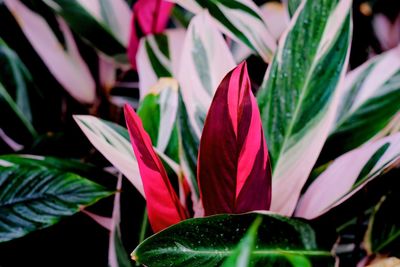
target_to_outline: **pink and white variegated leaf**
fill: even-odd
[[[370,142],[339,157],[312,183],[299,202],[295,215],[309,219],[315,218],[348,199],[366,184],[384,172],[400,159],[400,132],[373,142]]]
[[[215,28],[207,11],[204,11],[192,19],[187,32],[183,47],[178,76],[178,80],[180,84],[182,96],[187,110],[190,122],[197,136],[200,137],[203,128],[204,120],[210,105],[216,89],[225,75],[236,65],[227,45],[220,32]]]
[[[5,0],[4,3],[13,15],[27,38],[35,50],[41,58],[51,73],[66,90],[69,94],[77,100],[83,103],[92,103],[95,98],[95,83],[85,62],[81,57],[71,32],[63,20],[58,19],[59,27],[65,39],[65,47],[59,42],[56,36],[44,19],[31,10],[18,0]]]
[[[98,215],[94,213],[84,210],[81,211],[87,215],[100,225],[109,231],[110,231],[108,255],[109,267],[118,267],[129,266],[130,260],[128,255],[123,247],[121,242],[120,223],[121,216],[120,199],[120,193],[122,186],[122,177],[121,172],[118,177],[116,189],[118,192],[115,194],[114,199],[112,217],[107,217]]]
[[[140,98],[142,101],[149,91],[157,82],[160,78],[169,77],[177,77],[185,34],[187,32],[183,29],[169,29],[161,34],[153,35],[148,35],[140,39],[139,48],[136,57],[138,76],[139,74],[139,82]]]
[[[226,75],[217,90],[206,119],[200,143],[198,166],[198,179],[205,215],[210,215],[224,213],[242,213],[257,210],[269,210],[271,198],[271,172],[267,148],[263,133],[259,111],[255,98],[251,91],[251,86],[247,71],[246,63],[242,63]]]
[[[144,130],[141,120],[131,107],[126,105],[124,110],[125,112],[125,117],[133,149],[137,159],[146,197],[148,214],[150,223],[154,232],[158,232],[170,226],[188,218],[187,212],[182,205],[168,178],[166,171],[152,146],[150,137]]]
[[[137,161],[135,156],[132,151],[128,133],[125,129],[118,125],[100,119],[93,116],[85,115],[76,115],[74,118],[76,122],[88,139],[96,149],[132,183],[140,193],[144,196],[143,184],[140,175]]]
[[[260,10],[252,0],[229,0],[231,1],[221,0],[206,1],[202,0],[172,0],[175,2],[188,9],[193,13],[198,14],[206,10],[210,13],[215,24],[222,31],[231,38],[244,44],[261,57],[267,62],[270,62],[273,54],[276,48],[276,42],[264,20]]]
[[[131,64],[135,70],[137,66],[136,57],[139,45],[139,41],[141,37],[151,34],[159,34],[163,32],[169,19],[170,14],[174,4],[170,2],[162,0],[139,0],[134,4],[133,8],[133,12],[131,20],[131,30],[129,43],[128,50],[128,56],[130,60]]]
[[[282,37],[272,63],[268,68],[266,76],[257,96],[272,165],[273,176],[272,181],[273,185],[271,210],[287,216],[292,215],[304,184],[308,178],[334,123],[334,117],[339,104],[339,98],[342,93],[342,81],[346,72],[351,38],[350,0],[341,0],[318,2],[311,0],[303,0],[292,19],[289,27]],[[321,12],[327,16],[320,16]]]

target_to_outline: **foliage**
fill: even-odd
[[[399,227],[393,212],[398,194],[397,184],[387,178],[398,172],[400,156],[400,64],[400,48],[390,45],[390,50],[367,60],[355,69],[348,61],[355,54],[353,28],[352,6],[364,11],[350,0],[295,0],[259,5],[250,0],[140,0],[136,1],[112,0],[44,0],[0,0],[0,12],[8,19],[16,37],[0,28],[0,106],[3,111],[0,132],[0,242],[9,241],[54,224],[63,218],[81,211],[106,229],[109,242],[108,263],[112,267],[131,266],[127,252],[136,247],[131,258],[147,266],[259,266],[338,266],[337,256],[361,267],[379,261],[383,255],[398,257]],[[84,208],[113,193],[100,184],[108,184],[111,175],[119,178],[110,181],[116,190],[114,200],[104,199],[109,208],[104,209],[100,203],[89,210]],[[376,33],[383,46],[389,48],[389,41],[382,35],[393,26],[380,23],[383,33]],[[390,190],[379,190],[369,185],[388,180]],[[124,228],[124,214],[134,214],[135,224]],[[141,226],[137,210],[133,211],[136,202],[145,212]],[[137,200],[124,203],[124,196],[136,194],[131,189],[137,190]],[[137,240],[125,228],[140,230]],[[77,128],[81,130],[91,144],[86,143]],[[362,206],[358,201],[361,195],[366,200]],[[141,206],[142,197],[146,202],[146,208]],[[124,185],[123,176],[130,182]],[[120,125],[125,120],[127,129]],[[346,210],[356,211],[351,216]],[[327,232],[334,237],[326,239]]]

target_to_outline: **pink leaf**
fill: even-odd
[[[267,148],[263,133],[259,111],[256,101],[251,91],[250,81],[247,72],[246,63],[242,63],[232,71],[225,76],[217,90],[206,119],[200,143],[198,167],[198,179],[203,203],[206,215],[225,213],[241,213],[256,210],[269,210],[271,195],[271,172]]]
[[[131,22],[131,31],[129,44],[128,49],[128,56],[131,63],[134,69],[136,69],[136,54],[138,49],[139,41],[140,37],[147,35],[152,34],[162,33],[166,26],[172,9],[175,4],[162,0],[139,0],[134,4]],[[137,31],[139,28],[140,32]]]
[[[167,174],[160,160],[153,149],[149,135],[144,130],[141,120],[130,106],[126,105],[125,108],[125,117],[134,152],[137,159],[146,197],[149,220],[154,232],[160,231],[187,218],[187,213],[181,204],[167,176]]]

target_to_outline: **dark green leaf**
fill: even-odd
[[[56,223],[62,218],[73,214],[77,212],[84,206],[91,205],[100,199],[110,195],[112,193],[101,186],[75,174],[63,172],[53,169],[49,169],[33,167],[29,168],[17,165],[9,167],[0,167],[0,243],[21,237],[33,231],[41,229],[52,225]]]
[[[4,41],[0,37],[0,106],[3,110],[3,116],[13,116],[16,125],[21,124],[21,128],[18,127],[19,132],[14,129],[15,134],[20,135],[20,131],[26,131],[26,133],[34,138],[37,134],[32,124],[32,114],[29,99],[28,89],[32,89],[33,85],[32,78],[25,66],[14,51],[10,49]],[[0,128],[4,128],[7,133],[11,125],[5,125],[1,124]]]
[[[254,250],[257,234],[258,229],[262,221],[262,217],[257,217],[256,219],[250,227],[246,234],[242,239],[231,255],[223,262],[223,267],[231,267],[235,266],[239,267],[244,266],[251,266],[250,261],[251,263],[251,255]]]
[[[63,17],[73,31],[80,35],[84,39],[91,43],[95,47],[104,53],[111,56],[119,56],[126,53],[126,49],[119,39],[113,34],[112,29],[92,16],[86,9],[75,0],[53,0],[48,3],[54,2],[54,5],[48,5],[62,17]]]
[[[293,16],[300,4],[301,4],[302,0],[288,0],[288,9],[290,17],[294,17]]]
[[[400,256],[400,218],[396,212],[398,204],[400,203],[400,195],[395,190],[389,194],[383,197],[379,203],[376,206],[369,222],[368,229],[364,240],[366,249],[370,254],[375,253],[380,253],[385,254],[390,252]]]
[[[255,247],[251,254],[251,263],[260,266],[334,266],[335,261],[330,252],[330,248],[323,248],[318,246],[315,239],[315,233],[311,226],[305,222],[276,215],[260,215],[255,213],[240,215],[220,215],[203,218],[186,220],[163,231],[149,238],[139,245],[132,254],[133,259],[142,264],[149,266],[219,266],[232,252],[258,216],[262,216],[262,223],[259,228]]]

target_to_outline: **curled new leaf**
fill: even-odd
[[[256,101],[252,94],[246,64],[242,63],[225,77],[217,90],[206,119],[200,144],[198,168],[198,178],[201,191],[201,195],[206,215],[222,213],[241,213],[254,210],[268,210],[270,205],[271,189],[271,173],[267,148],[261,124],[260,116]]]
[[[125,117],[134,152],[137,159],[146,197],[148,214],[151,226],[155,232],[162,230],[187,218],[187,214],[180,202],[167,176],[167,174],[160,160],[153,149],[149,135],[144,130],[141,120],[130,106],[125,106]]]

